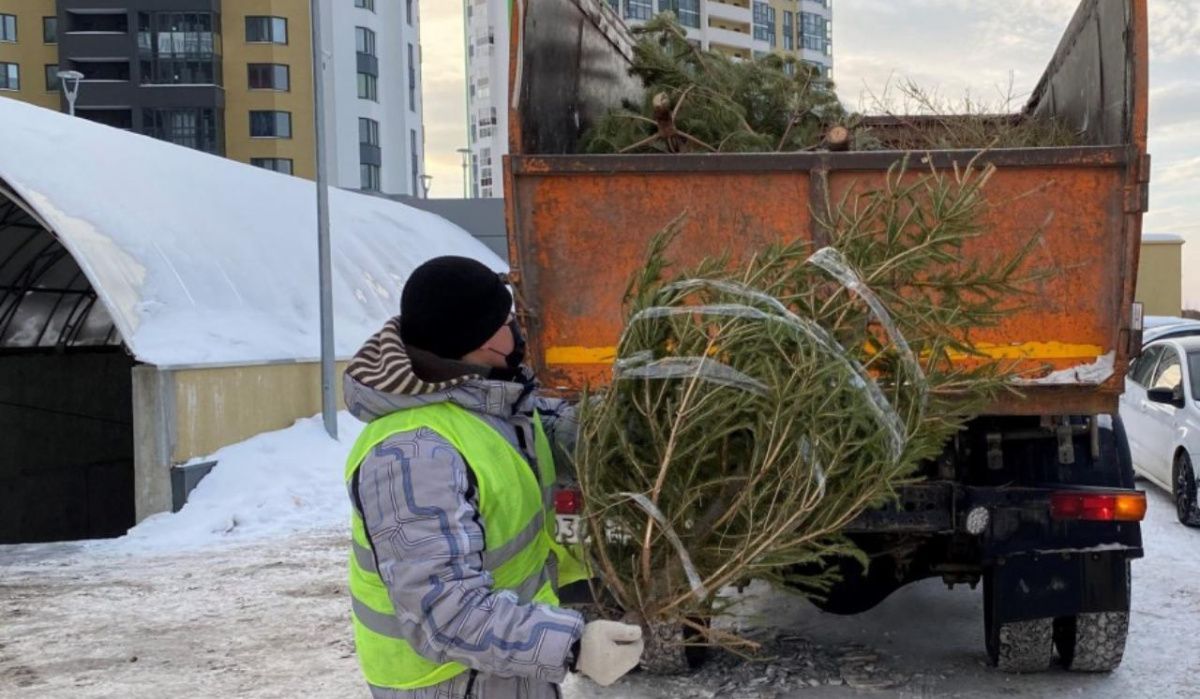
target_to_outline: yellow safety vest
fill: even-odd
[[[557,606],[558,598],[551,578],[555,565],[551,552],[558,560],[558,585],[588,578],[585,567],[554,540],[554,510],[551,493],[555,478],[553,458],[539,418],[535,415],[535,448],[539,469],[537,477],[517,449],[483,420],[455,404],[444,402],[400,411],[370,422],[349,454],[345,475],[348,487],[366,456],[379,444],[395,434],[428,427],[450,443],[468,463],[476,479],[479,508],[485,531],[484,569],[492,574],[495,589],[515,591],[521,603],[538,602]],[[457,661],[438,664],[420,656],[400,634],[400,626],[385,585],[375,567],[375,558],[356,502],[351,515],[352,546],[349,581],[356,648],[363,672],[370,685],[405,690],[437,685],[467,670]]]

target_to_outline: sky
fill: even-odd
[[[1077,5],[1078,0],[835,0],[833,28],[834,75],[842,100],[852,109],[868,111],[881,98],[896,93],[887,86],[909,79],[949,101],[965,98],[1001,105],[1011,96],[1014,111],[1023,103],[1041,75]],[[1200,308],[1200,0],[1149,0],[1151,45],[1149,150],[1153,158],[1149,210],[1144,219],[1144,231],[1184,235],[1184,307]],[[454,150],[466,146],[465,73],[461,3],[444,0],[428,0],[421,5],[427,172],[433,176],[432,197],[462,196],[461,156]]]

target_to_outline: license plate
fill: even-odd
[[[576,515],[556,514],[556,520],[555,537],[557,542],[561,544],[579,544],[580,516]]]

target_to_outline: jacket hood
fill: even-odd
[[[399,317],[394,317],[365,343],[348,365],[343,378],[344,397],[348,410],[360,421],[369,422],[397,411],[440,402],[451,402],[474,412],[505,418],[527,410],[536,386],[528,369],[523,366],[521,381],[510,381],[488,378],[491,370],[487,367],[442,358],[418,348],[406,346],[399,334]]]

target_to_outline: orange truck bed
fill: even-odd
[[[642,263],[649,239],[682,213],[689,214],[675,251],[682,266],[725,252],[740,257],[772,242],[802,239],[821,243],[822,230],[815,223],[828,199],[836,200],[850,187],[876,185],[904,152],[676,155],[577,155],[579,137],[598,116],[625,97],[638,95],[639,85],[627,73],[630,36],[604,2],[596,0],[515,0],[512,21],[510,156],[505,159],[506,205],[511,262],[537,368],[546,386],[568,393],[607,382],[622,321],[622,295],[631,273]],[[1020,311],[997,326],[972,332],[969,341],[992,355],[1020,360],[1030,379],[1021,396],[1003,396],[987,411],[992,414],[1043,415],[1115,413],[1127,364],[1140,346],[1140,331],[1133,317],[1134,284],[1149,171],[1146,152],[1147,32],[1145,0],[1083,0],[1025,111],[1012,117],[1055,116],[1080,130],[1087,145],[1062,148],[997,149],[981,156],[999,169],[988,186],[987,235],[973,242],[966,254],[1016,250],[1040,227],[1044,238],[1028,264],[1052,270]],[[938,168],[962,167],[980,154],[976,150],[920,153]]]

